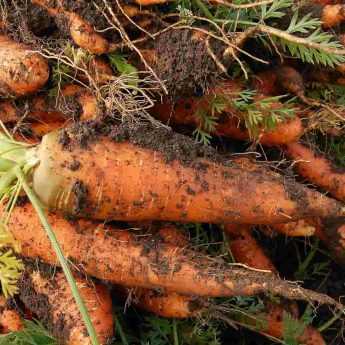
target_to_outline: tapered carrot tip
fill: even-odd
[[[316,229],[315,225],[311,223],[306,220],[302,219],[295,222],[284,223],[278,224],[274,224],[271,226],[273,229],[281,234],[291,237],[307,237],[315,235]]]

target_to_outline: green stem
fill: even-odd
[[[117,318],[116,321],[116,330],[118,331],[121,341],[123,345],[129,345],[129,344],[126,337],[121,325],[120,321]]]
[[[71,271],[66,260],[52,228],[51,227],[43,210],[40,206],[40,201],[32,190],[27,183],[24,175],[22,171],[19,166],[14,170],[14,171],[29,199],[36,211],[43,227],[45,230],[53,248],[54,249],[67,280],[70,286],[72,294],[76,302],[81,314],[91,340],[93,345],[98,345],[100,344],[97,338],[97,335],[91,320],[87,309],[79,293],[78,288],[75,281]]]
[[[203,2],[202,0],[194,0],[195,3],[208,19],[213,20],[214,18],[212,14],[207,7]]]
[[[336,314],[330,319],[322,325],[319,328],[318,326],[318,331],[321,333],[325,331],[327,329],[336,321],[344,314],[344,311],[342,311]]]
[[[176,319],[173,319],[173,331],[174,345],[179,345],[179,341],[177,329],[177,324]]]

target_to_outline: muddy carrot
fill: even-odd
[[[59,342],[68,345],[91,345],[91,341],[87,334],[86,329],[78,309],[71,294],[66,278],[62,272],[58,272],[53,275],[47,267],[38,269],[34,265],[26,263],[26,269],[18,283],[20,288],[19,297],[28,309],[33,312]],[[112,300],[109,293],[105,287],[99,284],[94,285],[85,279],[79,277],[75,277],[80,293],[85,302],[96,331],[98,339],[100,344],[106,345],[112,335],[113,331]]]
[[[298,174],[307,179],[311,182],[329,192],[333,196],[341,201],[345,201],[345,171],[342,169],[337,167],[323,155],[319,155],[317,154],[306,146],[300,143],[290,143],[284,149],[284,151],[289,158],[294,160],[295,162],[294,166],[298,173]]]
[[[236,261],[257,269],[268,270],[276,274],[278,273],[270,258],[266,255],[253,236],[252,231],[249,226],[226,224],[224,230],[230,239],[229,247]],[[250,316],[240,319],[246,324],[253,325],[255,330],[280,339],[284,338],[284,315],[289,316],[298,319],[298,314],[294,315],[298,309],[297,305],[288,305],[288,303],[275,303],[271,302],[267,299],[264,300],[265,310],[254,315],[252,320]],[[303,344],[306,340],[311,344],[326,344],[319,332],[311,326],[306,326],[300,334],[295,337]],[[290,314],[292,309],[293,315]]]
[[[161,288],[178,293],[196,296],[225,296],[248,295],[269,292],[291,299],[304,299],[307,295],[311,300],[333,304],[340,308],[339,304],[329,297],[298,287],[294,284],[275,277],[270,273],[254,271],[217,261],[192,250],[161,243],[152,243],[152,239],[145,240],[142,236],[139,241],[133,234],[122,230],[106,229],[101,225],[96,228],[94,223],[83,221],[70,222],[57,215],[49,214],[48,219],[54,231],[66,257],[73,262],[88,274],[102,280],[130,287]],[[21,207],[16,207],[12,212],[8,226],[13,235],[21,245],[23,256],[37,258],[53,265],[57,264],[56,256],[33,208],[28,204]]]
[[[32,51],[26,46],[13,41],[5,35],[0,35],[0,96],[8,97],[13,96],[17,97],[32,93],[40,89],[46,82],[49,76],[49,72],[48,65],[45,59],[37,53]]]
[[[8,334],[6,333],[17,331],[23,328],[23,324],[22,319],[18,312],[12,308],[7,305],[7,303],[6,299],[2,296],[0,296],[0,333],[3,334]]]
[[[55,6],[51,6],[50,2],[46,0],[32,0],[32,3],[41,6],[47,10],[47,11],[52,17],[63,16],[67,22],[68,28],[71,36],[74,42],[79,46],[87,50],[92,53],[97,54],[103,54],[107,52],[113,48],[110,42],[95,31],[91,24],[89,23],[76,13],[64,10],[60,3]]]
[[[344,209],[342,204],[300,184],[276,173],[260,169],[254,172],[241,169],[235,162],[224,161],[222,157],[217,158],[216,152],[204,149],[189,138],[174,134],[168,130],[144,125],[134,125],[130,127],[125,124],[113,128],[109,136],[90,137],[88,130],[89,123],[61,131],[51,133],[43,137],[41,144],[34,148],[25,149],[38,164],[32,168],[31,176],[34,190],[44,204],[52,209],[76,216],[85,216],[96,219],[108,219],[130,221],[153,220],[182,221],[220,223],[228,222],[266,224],[278,223],[295,220],[314,215],[332,217],[343,215]],[[5,155],[10,159],[21,159],[20,150]],[[78,170],[68,168],[74,161],[78,161]],[[246,200],[245,204],[238,200]],[[6,146],[6,140],[1,143]]]

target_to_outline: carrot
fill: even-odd
[[[49,72],[48,65],[45,59],[37,53],[33,52],[26,46],[13,41],[5,35],[0,35],[0,96],[6,96],[4,97],[14,96],[16,97],[26,95],[34,92],[41,88],[46,82],[49,76]]]
[[[257,269],[268,270],[276,274],[278,273],[274,265],[268,256],[264,252],[255,239],[252,234],[249,226],[227,224],[223,227],[230,240],[230,249],[236,261]],[[256,330],[270,336],[282,339],[284,336],[284,316],[290,314],[291,308],[294,314],[296,314],[294,309],[298,310],[296,305],[288,306],[282,303],[274,303],[264,299],[265,308],[264,312],[260,312],[251,319],[250,317],[242,319],[241,321],[255,326]],[[302,343],[317,345],[325,343],[320,333],[312,327],[309,326],[304,328],[302,332],[295,337]],[[298,315],[290,315],[290,318],[293,317],[297,319]]]
[[[327,5],[323,7],[322,11],[321,20],[324,28],[331,28],[345,21],[345,5],[343,4],[337,4],[333,5]]]
[[[333,196],[341,201],[345,201],[345,171],[336,167],[323,155],[318,155],[310,149],[304,145],[299,143],[290,143],[284,149],[284,151],[289,158],[295,161],[294,167],[302,177],[306,178],[311,182],[329,192]]]
[[[198,297],[179,294],[172,291],[147,289],[143,288],[136,288],[134,291],[134,296],[132,302],[133,304],[142,309],[153,313],[162,317],[175,318],[186,318],[198,316],[204,311],[207,302]],[[178,229],[174,226],[166,226],[158,230],[157,237],[158,235],[158,240],[162,239],[163,243],[178,247],[186,247],[189,241],[185,235]],[[128,298],[128,290],[119,287],[121,292]]]
[[[229,94],[240,90],[238,85],[233,82],[225,82],[216,89],[211,91],[210,94],[200,98],[195,97],[182,99],[178,100],[174,103],[167,101],[161,104],[156,104],[152,111],[153,116],[157,117],[165,122],[180,125],[203,126],[202,122],[197,113],[201,111],[211,112],[211,105],[218,93],[224,92]],[[295,116],[295,118],[278,124],[274,129],[270,130],[261,129],[258,135],[258,141],[264,145],[270,146],[283,145],[287,143],[294,142],[300,138],[304,131],[304,127],[300,118]],[[213,114],[218,118],[218,122],[213,133],[217,135],[228,137],[239,140],[248,140],[252,139],[242,120],[243,116],[240,111],[227,105],[227,108],[220,114]],[[278,101],[274,106],[281,107]]]
[[[47,0],[32,0],[32,3],[40,6],[47,10],[48,13],[53,17],[61,16],[65,18],[72,39],[78,46],[87,50],[91,53],[98,54],[98,55],[106,53],[113,49],[112,44],[106,39],[96,32],[92,26],[85,20],[81,16],[76,13],[65,10],[62,8],[60,1],[58,1],[55,7]]]
[[[191,250],[162,243],[156,243],[141,237],[139,241],[129,232],[106,229],[100,224],[96,227],[93,222],[79,221],[69,222],[57,215],[48,214],[48,219],[56,235],[65,256],[88,274],[105,281],[130,287],[161,288],[178,293],[195,296],[227,296],[248,295],[269,292],[293,299],[303,299],[307,296],[312,300],[316,300],[322,303],[329,303],[341,308],[339,304],[329,297],[299,287],[286,281],[281,280],[269,273],[253,271],[227,264],[213,259]],[[21,254],[26,257],[38,258],[52,265],[58,264],[55,254],[35,212],[31,205],[27,204],[22,207],[15,207],[9,220],[8,227],[15,238],[21,245],[22,250]]]
[[[224,226],[224,230],[230,240],[229,247],[234,258],[238,261],[250,267],[263,270],[267,270],[277,274],[277,271],[270,259],[268,257],[252,235],[250,226],[242,225],[227,224]]]
[[[317,218],[309,219],[307,220],[316,227],[315,235],[323,242],[330,252],[335,261],[341,265],[345,265],[345,219],[344,217],[337,220],[333,220]]]
[[[201,297],[184,295],[172,291],[137,288],[134,292],[134,296],[132,302],[134,305],[141,309],[155,314],[161,317],[172,318],[187,318],[196,317],[202,314],[205,310],[206,303]],[[128,291],[125,291],[125,295],[128,295]]]
[[[295,222],[284,223],[271,225],[272,228],[279,233],[292,237],[308,236],[312,236],[315,234],[316,230],[316,226],[312,224],[308,220],[304,219],[301,219]]]
[[[33,312],[59,342],[68,345],[87,345],[92,343],[87,334],[86,329],[78,309],[73,298],[66,279],[62,272],[58,272],[53,275],[47,275],[47,268],[37,269],[33,265],[26,263],[26,269],[19,282],[20,290],[19,297],[26,307]],[[99,284],[93,285],[85,279],[75,277],[80,293],[90,314],[91,320],[94,325],[100,344],[106,345],[113,332],[112,304],[110,295],[106,288]]]
[[[4,123],[14,123],[18,121],[21,116],[25,114],[25,120],[31,122],[31,128],[39,137],[55,129],[62,128],[69,117],[83,121],[94,119],[100,116],[101,112],[96,97],[86,89],[74,84],[67,84],[61,91],[61,93],[57,99],[44,96],[36,96],[28,102],[28,108],[16,106],[14,102],[6,101],[0,103],[0,120]]]
[[[288,318],[290,319],[294,317],[289,316],[288,312],[284,310],[280,304],[271,303],[267,302],[265,305],[265,310],[252,316],[243,314],[232,316],[239,322],[248,326],[252,329],[256,331],[282,340],[286,334],[293,335],[286,324],[290,321],[284,321]],[[299,344],[310,345],[325,345],[326,343],[320,333],[316,329],[311,326],[305,326],[304,329],[302,321],[300,324],[301,330],[296,330],[294,335]],[[299,321],[296,319],[295,323]]]
[[[54,132],[43,137],[42,142],[38,147],[30,150],[31,159],[39,161],[38,165],[32,168],[31,172],[34,190],[44,204],[52,210],[58,210],[67,214],[97,219],[108,219],[128,221],[159,220],[218,223],[227,222],[266,224],[278,223],[295,220],[314,215],[332,217],[344,215],[344,210],[342,204],[302,185],[274,173],[265,170],[252,172],[241,169],[236,163],[229,164],[222,163],[222,157],[218,159],[213,150],[208,153],[209,159],[199,157],[207,152],[187,137],[176,135],[165,129],[155,129],[149,125],[115,126],[109,136],[90,137],[88,124],[74,127],[67,130]],[[79,169],[69,170],[69,163],[77,161]],[[16,151],[3,156],[12,159],[18,159]],[[245,204],[238,200],[246,200]],[[8,145],[3,140],[2,145]],[[252,197],[247,198],[248,192]]]
[[[17,331],[22,329],[23,327],[23,323],[21,318],[18,312],[12,308],[7,305],[7,302],[4,296],[0,296],[0,334],[8,334],[6,333]]]

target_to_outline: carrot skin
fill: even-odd
[[[294,237],[301,237],[299,236],[306,237],[312,236],[315,234],[316,230],[316,226],[305,219],[302,219],[295,222],[276,224],[271,225],[272,228],[279,233],[287,236]]]
[[[200,98],[195,97],[178,100],[175,104],[165,101],[165,103],[157,103],[152,110],[152,115],[165,122],[180,125],[200,126],[200,120],[196,114],[200,109],[205,110],[209,109],[212,99],[218,94],[229,94],[240,90],[240,86],[234,82],[225,82],[215,89],[209,92],[211,93]],[[283,145],[288,143],[297,141],[304,134],[304,127],[300,117],[295,118],[278,124],[273,130],[261,130],[258,136],[258,140],[262,145],[271,146]],[[228,107],[222,114],[218,114],[218,123],[213,134],[232,138],[238,140],[253,140],[246,128],[242,128],[241,114],[238,110]]]
[[[259,245],[251,233],[250,226],[230,224],[224,225],[224,230],[229,238],[230,242],[229,246],[232,253],[236,260],[250,267],[263,270],[267,270],[277,274],[277,271],[272,262]]]
[[[91,341],[87,333],[83,321],[73,297],[66,279],[62,272],[58,272],[51,277],[46,277],[44,272],[27,267],[19,282],[20,290],[19,297],[26,307],[36,315],[59,341],[67,345],[91,345]],[[113,330],[112,303],[110,295],[104,286],[97,284],[93,285],[89,282],[79,277],[75,276],[76,283],[90,315],[91,320],[95,328],[98,339],[101,345],[106,345],[112,335]]]
[[[289,158],[296,161],[294,165],[295,168],[300,175],[313,183],[329,192],[333,196],[341,201],[345,202],[345,171],[335,167],[327,158],[321,155],[318,155],[304,145],[299,143],[291,143],[285,147],[284,151]]]
[[[30,51],[30,49],[24,45],[13,41],[5,35],[0,35],[0,95],[7,97],[9,96],[16,97],[27,95],[35,92],[41,88],[46,82],[49,76],[49,70],[48,65],[45,59],[37,53]]]
[[[57,215],[48,214],[48,220],[52,227],[62,248],[64,255],[76,265],[80,264],[80,269],[90,275],[105,281],[130,287],[161,288],[187,295],[217,297],[221,296],[252,295],[269,291],[290,299],[304,299],[306,295],[313,300],[333,304],[340,308],[338,304],[330,298],[311,291],[307,291],[301,288],[296,289],[296,285],[279,279],[266,272],[256,272],[239,267],[224,264],[194,251],[165,244],[146,243],[141,237],[139,242],[132,234],[123,231],[107,230],[100,225],[87,221],[69,222]],[[22,250],[21,254],[26,257],[39,258],[49,264],[54,265],[58,264],[55,254],[35,212],[29,204],[15,208],[12,212],[8,226],[11,232],[21,245]]]
[[[13,332],[21,330],[23,328],[23,324],[22,319],[17,311],[7,306],[5,297],[4,296],[0,296],[0,324],[1,334],[6,334],[10,332]]]

